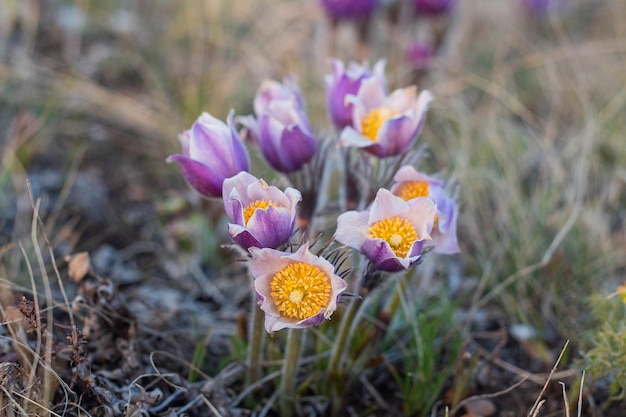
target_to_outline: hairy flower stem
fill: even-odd
[[[254,291],[252,294],[253,302],[249,327],[248,368],[247,366],[246,385],[249,386],[257,382],[260,378],[260,374],[261,354],[265,331],[264,330],[264,317],[257,303],[257,295]]]
[[[386,310],[385,315],[390,322],[392,320],[400,304],[402,296],[405,294],[409,279],[409,274],[405,273],[398,277],[394,291],[391,299]]]
[[[290,417],[296,414],[295,405],[296,379],[301,351],[305,330],[301,329],[289,329],[287,339],[287,349],[285,355],[285,359],[283,363],[282,374],[279,390],[281,396],[279,404],[280,410],[280,415],[286,417]]]

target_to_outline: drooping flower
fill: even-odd
[[[319,0],[320,4],[330,19],[337,21],[342,20],[360,19],[369,17],[375,11],[379,1],[377,0]]]
[[[256,118],[250,117],[241,119],[242,124],[250,129],[266,161],[277,171],[288,173],[299,169],[313,158],[317,148],[317,142],[312,132],[311,126],[303,107],[303,99],[292,80],[287,79],[284,84],[269,80],[262,83],[254,99],[254,107]]]
[[[229,224],[228,229],[230,235],[234,241],[246,250],[252,246],[259,247],[276,248],[288,242],[294,229],[298,203],[301,199],[301,194],[298,190],[289,187],[283,192],[276,187],[270,186],[264,181],[246,172],[242,172],[225,180],[223,186],[223,200],[226,213],[233,222]]]
[[[351,211],[342,214],[338,217],[335,239],[339,242],[356,249],[367,257],[375,266],[379,270],[392,272],[407,269],[421,259],[421,254],[426,242],[431,239],[430,235],[436,214],[436,205],[433,199],[429,197],[418,198],[406,201],[387,190],[381,188],[377,193],[376,197],[369,210],[359,212]]]
[[[340,129],[352,124],[353,110],[354,105],[345,101],[347,96],[357,94],[363,80],[373,76],[379,79],[382,85],[386,84],[384,73],[385,61],[381,60],[376,63],[372,72],[367,66],[358,64],[354,62],[349,62],[347,69],[343,62],[333,58],[332,64],[333,68],[333,73],[325,77],[326,84],[327,102],[328,112],[331,120],[336,127]]]
[[[418,14],[437,15],[444,14],[450,11],[454,6],[457,0],[413,0],[414,8]]]
[[[398,155],[404,152],[413,142],[419,133],[424,122],[428,105],[432,99],[431,93],[425,89],[417,96],[416,86],[396,90],[388,96],[385,95],[385,87],[378,78],[372,77],[363,81],[356,96],[348,96],[347,100],[354,105],[353,118],[353,126],[345,127],[340,136],[340,143],[345,146],[354,146],[360,148],[378,157],[384,157]]]
[[[259,298],[259,306],[265,313],[265,328],[270,333],[285,328],[304,328],[322,323],[325,319],[329,319],[336,309],[339,295],[346,289],[347,285],[344,280],[334,273],[334,266],[326,260],[311,253],[308,249],[308,244],[304,244],[294,253],[288,253],[266,248],[261,249],[253,247],[249,249],[252,257],[250,264],[250,270],[254,279],[254,286]]]
[[[166,160],[170,162],[177,162],[183,176],[190,186],[203,196],[210,197],[220,197],[222,193],[222,186],[225,179],[249,169],[249,163],[248,154],[244,144],[233,127],[233,120],[234,111],[230,110],[226,124],[207,113],[202,113],[190,129],[185,131],[179,135],[183,153],[172,155]]]
[[[442,254],[454,254],[460,251],[457,238],[457,227],[458,207],[456,203],[446,192],[442,181],[417,171],[411,166],[403,166],[398,171],[394,177],[395,182],[391,189],[391,192],[406,201],[421,197],[428,196],[435,200],[437,207],[437,213],[434,227],[431,234],[433,247],[434,252]]]

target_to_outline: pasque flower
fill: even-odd
[[[311,160],[317,150],[317,142],[314,136],[303,106],[303,100],[292,80],[287,79],[284,84],[269,80],[262,83],[254,99],[254,108],[257,119],[251,117],[242,119],[241,122],[250,129],[265,159],[275,170],[287,173],[295,171]]]
[[[346,20],[364,18],[369,17],[375,10],[378,4],[378,0],[318,0],[321,6],[329,17],[334,20]]]
[[[250,264],[250,271],[254,279],[254,286],[258,296],[260,308],[265,312],[265,328],[270,333],[285,328],[304,328],[322,323],[325,319],[329,319],[336,309],[339,295],[345,290],[347,285],[344,280],[334,273],[334,266],[326,260],[311,253],[308,249],[308,243],[302,246],[294,253],[289,253],[267,248],[260,249],[253,247],[249,249],[252,257]]]
[[[336,59],[332,60],[333,73],[325,77],[327,98],[327,105],[330,118],[334,125],[339,129],[352,124],[353,110],[354,105],[346,101],[347,95],[356,95],[361,85],[362,81],[370,77],[375,77],[380,80],[381,84],[385,86],[385,78],[384,73],[385,61],[382,60],[376,63],[372,72],[367,66],[358,64],[354,62],[349,62],[347,69],[343,62]]]
[[[242,171],[247,171],[249,167],[248,153],[242,141],[233,127],[232,121],[234,113],[231,109],[226,124],[207,113],[202,113],[189,130],[185,131],[179,135],[183,153],[169,156],[167,162],[177,162],[183,176],[190,186],[203,196],[210,197],[220,197],[222,193],[222,187],[224,179],[233,176]]]
[[[345,128],[340,135],[340,143],[345,146],[354,146],[360,148],[378,157],[394,156],[403,153],[413,142],[419,133],[423,124],[428,106],[433,96],[426,89],[417,96],[416,86],[396,90],[386,97],[384,83],[376,77],[370,77],[362,82],[361,86],[356,96],[348,96],[347,101],[354,105],[353,114],[353,125]]]
[[[400,168],[394,177],[395,182],[391,188],[391,192],[406,201],[421,197],[428,196],[435,200],[437,207],[437,213],[434,227],[431,234],[434,253],[449,254],[458,253],[459,249],[457,237],[457,225],[458,207],[455,201],[448,195],[444,189],[442,181],[417,171],[411,166],[406,165]]]
[[[456,0],[413,0],[414,7],[417,13],[420,14],[436,15],[446,13],[452,9],[456,2]]]
[[[406,201],[385,189],[380,189],[377,193],[376,197],[369,210],[359,212],[351,211],[342,214],[338,217],[335,239],[339,242],[356,249],[367,257],[378,270],[392,272],[406,269],[421,259],[422,250],[426,242],[431,239],[430,235],[436,214],[436,203],[431,197],[423,197]]]
[[[288,242],[294,229],[298,203],[301,199],[301,193],[296,189],[289,187],[283,192],[276,187],[270,186],[263,180],[257,178],[246,172],[242,172],[225,180],[223,186],[223,200],[226,213],[233,222],[229,224],[228,231],[233,240],[246,250],[252,246],[261,247],[276,248]]]

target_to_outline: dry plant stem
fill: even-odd
[[[279,389],[280,395],[280,401],[279,403],[281,416],[290,417],[295,414],[295,403],[296,379],[301,351],[305,330],[303,329],[289,329],[287,339],[287,349],[285,355],[285,359],[283,363],[282,376]]]
[[[544,394],[550,381],[551,381],[553,374],[556,372],[558,364],[559,364],[569,344],[569,340],[567,340],[564,345],[551,371],[549,376],[546,380],[544,385],[531,410],[529,411],[528,416],[536,416],[538,413],[540,408],[545,401],[541,401],[541,398]]]
[[[255,383],[259,380],[261,371],[261,358],[262,346],[264,339],[264,318],[257,303],[257,294],[253,290],[252,295],[252,304],[249,332],[248,364],[246,376],[246,385],[249,386]]]

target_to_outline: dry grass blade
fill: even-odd
[[[569,345],[569,339],[564,345],[550,373],[548,378],[546,380],[544,385],[535,402],[529,411],[528,416],[532,417],[536,417],[538,415],[539,409],[543,404],[546,400],[541,400],[546,390],[548,385],[552,379],[552,377],[556,371],[557,367],[563,356],[566,350]]]

